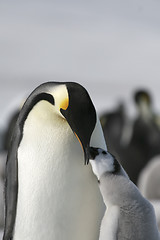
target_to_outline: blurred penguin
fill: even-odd
[[[160,201],[160,155],[157,156],[151,159],[145,167],[141,172],[138,181],[138,186],[141,192],[146,198],[151,199],[159,199]]]
[[[22,99],[21,97],[18,97],[10,104],[9,105],[2,114],[0,120],[0,229],[1,231],[4,227],[4,190],[5,172],[5,168],[7,156],[7,154],[10,143],[11,136],[17,119],[20,111]]]
[[[10,144],[10,140],[15,124],[22,106],[23,105],[26,98],[26,93],[22,93],[14,99],[9,103],[7,107],[4,108],[1,114],[0,119],[0,152],[7,151],[8,151],[9,146]]]
[[[124,126],[125,124],[126,115],[125,114],[125,108],[123,103],[122,103],[118,105],[116,109],[110,112],[106,112],[101,115],[100,118],[101,123],[105,138],[109,151],[113,153],[116,157],[117,156],[119,155],[120,143]]]
[[[149,199],[154,207],[156,215],[158,226],[160,230],[160,155],[158,155],[150,160],[143,170],[141,172],[139,176],[138,182],[138,186],[141,192],[145,198]]]
[[[153,157],[154,156],[160,153],[160,132],[155,120],[156,119],[156,115],[153,110],[152,103],[151,95],[147,91],[143,90],[140,90],[136,92],[134,97],[138,112],[138,116],[134,123],[133,129],[133,133],[132,138],[130,144],[134,145],[143,152],[144,155],[146,160],[147,161]]]
[[[7,128],[6,129],[5,133],[3,137],[3,149],[4,151],[8,151],[10,144],[11,138],[13,131],[14,128],[20,111],[20,109],[17,109],[17,111],[16,109],[10,117]]]
[[[5,171],[5,167],[7,155],[7,153],[3,151],[3,152],[0,153],[0,229],[1,231],[4,227],[4,185]]]
[[[139,90],[134,93],[134,98],[137,108],[137,116],[133,124],[132,134],[128,143],[125,147],[122,146],[119,153],[121,163],[127,172],[132,181],[137,185],[137,180],[140,172],[145,166],[150,159],[154,156],[160,153],[160,131],[158,126],[155,121],[156,117],[153,110],[152,106],[152,102],[150,94],[145,90]]]

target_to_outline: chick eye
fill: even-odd
[[[107,152],[103,150],[102,153],[102,154],[106,155],[107,153]]]

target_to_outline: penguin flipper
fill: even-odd
[[[6,174],[5,193],[5,226],[4,231],[3,240],[9,240],[13,239],[13,233],[15,221],[16,213],[17,202],[18,186],[18,167],[17,152],[19,143],[20,135],[20,133],[19,135],[16,128],[12,137],[12,140],[10,149],[8,153],[7,161],[6,166]],[[16,131],[16,135],[15,133]]]

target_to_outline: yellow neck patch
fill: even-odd
[[[66,98],[61,102],[60,107],[61,108],[64,110],[66,110],[68,108],[69,104],[69,98]]]

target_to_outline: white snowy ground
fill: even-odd
[[[0,1],[0,113],[0,127],[6,123],[3,120],[8,110],[23,98],[39,84],[45,81],[51,80],[68,81],[76,81],[84,85],[88,90],[99,112],[106,109],[112,109],[121,99],[126,101],[129,114],[134,114],[134,109],[131,96],[134,90],[140,87],[144,87],[150,90],[153,95],[155,109],[160,112],[160,72],[159,68],[160,56],[160,1],[156,0],[136,0],[132,1],[124,0],[88,1],[90,0],[75,1],[71,0],[53,1],[48,0],[44,1],[40,0],[16,1]]]

